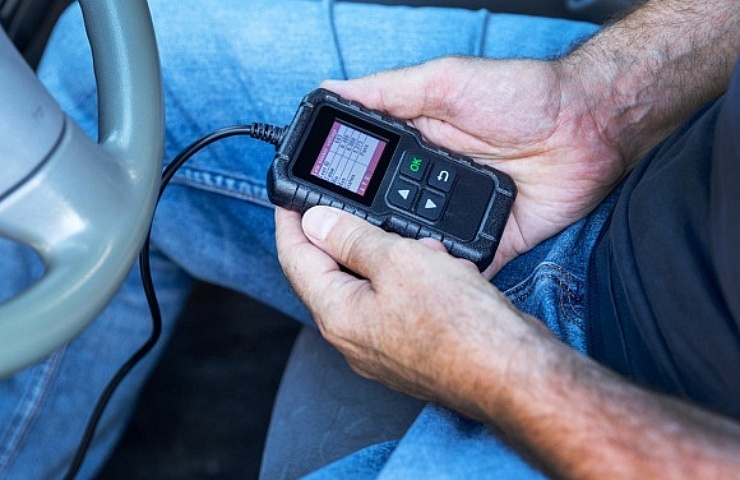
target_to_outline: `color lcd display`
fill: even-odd
[[[361,196],[365,195],[377,166],[388,143],[367,133],[342,122],[335,119],[311,170],[312,175]]]

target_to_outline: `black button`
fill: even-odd
[[[429,185],[448,193],[451,189],[456,176],[456,172],[454,168],[446,163],[439,163],[435,164],[428,181]]]
[[[397,178],[392,184],[387,196],[390,203],[396,206],[407,210],[411,210],[411,207],[418,191],[418,186],[399,178]]]
[[[401,174],[416,180],[421,180],[424,176],[425,173],[428,168],[430,161],[420,153],[416,153],[412,151],[407,151],[401,164],[400,169]]]
[[[434,221],[438,220],[442,215],[445,202],[445,196],[425,190],[422,194],[421,198],[417,206],[416,213],[421,216],[429,220]]]

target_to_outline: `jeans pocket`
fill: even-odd
[[[504,292],[517,308],[543,321],[557,337],[577,350],[585,352],[586,343],[585,332],[585,280],[573,274],[558,264],[547,262],[539,264],[529,276]]]

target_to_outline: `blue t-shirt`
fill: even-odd
[[[625,182],[610,223],[592,257],[591,269],[589,350],[595,358],[647,387],[682,397],[740,420],[740,65],[739,61],[729,90],[721,99],[701,111],[644,159]]]

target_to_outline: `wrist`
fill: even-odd
[[[563,345],[542,322],[521,312],[507,302],[508,309],[498,303],[486,318],[496,318],[495,325],[476,332],[476,340],[466,342],[466,352],[460,357],[465,359],[464,375],[455,375],[448,391],[455,392],[458,398],[454,407],[479,421],[511,434],[520,423],[524,405],[542,400],[538,391],[548,384],[555,368],[564,361],[563,356],[570,354]]]
[[[612,145],[629,166],[638,160],[701,106],[715,99],[726,90],[740,46],[740,37],[734,34],[740,26],[740,10],[727,0],[713,0],[686,2],[682,0],[653,0],[612,26],[608,27],[570,54],[557,62],[562,81],[565,102],[574,101],[585,116],[590,116],[606,142]]]
[[[654,121],[652,109],[656,106],[656,99],[650,97],[654,94],[640,85],[639,77],[633,73],[625,75],[615,66],[588,55],[573,54],[558,61],[557,67],[561,80],[561,100],[564,108],[580,127],[591,129],[605,146],[616,153],[621,160],[625,170],[629,170],[634,163],[666,134],[661,129],[653,128],[646,129],[645,125],[650,121]]]

